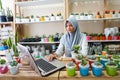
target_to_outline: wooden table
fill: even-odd
[[[9,72],[9,71],[5,74],[0,74],[0,80],[58,80],[58,75],[60,72],[59,80],[119,80],[120,76],[120,72],[118,69],[118,75],[113,77],[107,75],[105,70],[104,72],[103,70],[103,73],[101,77],[95,77],[92,73],[92,71],[89,71],[89,75],[85,77],[81,76],[79,72],[80,71],[76,71],[76,75],[73,77],[71,77],[67,76],[67,74],[65,70],[65,68],[59,72],[59,71],[56,72],[46,77],[40,77],[40,75],[39,75],[28,65],[24,65],[19,68],[19,73],[15,75],[11,75]],[[66,62],[68,61],[63,61]]]

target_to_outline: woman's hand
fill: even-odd
[[[57,54],[53,53],[54,54],[51,54],[47,56],[44,57],[46,58],[50,61],[51,61],[56,58],[57,58]]]

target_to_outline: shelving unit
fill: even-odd
[[[26,1],[20,2],[16,2],[14,3],[18,6],[35,6],[44,5],[48,5],[51,4],[49,5],[54,4],[58,4],[59,2],[59,4],[64,2],[64,0],[40,0],[38,1]]]

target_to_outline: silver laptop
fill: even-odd
[[[52,61],[48,61],[46,58],[34,59],[31,53],[28,51],[28,53],[30,61],[30,66],[34,69],[35,69],[36,72],[42,76],[46,76],[52,73],[61,69],[65,67],[65,64],[60,61],[59,61],[55,59]],[[20,47],[20,50],[21,52],[26,51],[27,48],[26,47],[19,44],[18,43],[18,47]]]

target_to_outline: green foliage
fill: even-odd
[[[7,16],[9,17],[13,16],[13,15],[12,11],[8,8],[7,9]]]
[[[86,59],[85,61],[83,58],[81,65],[85,66],[86,65],[87,65]]]
[[[73,48],[74,52],[78,54],[78,53],[80,46],[78,45],[74,45]]]
[[[15,44],[14,45],[13,43],[12,48],[14,52],[14,55],[12,55],[18,57],[19,55],[18,49],[17,48]]]
[[[10,49],[12,48],[12,40],[10,36],[7,40],[7,44],[9,50]]]
[[[120,59],[120,56],[115,54],[112,56],[114,59]]]
[[[17,66],[18,62],[16,61],[11,61],[10,64],[12,67],[15,66]]]
[[[94,62],[94,65],[99,66],[103,65],[99,62]]]
[[[6,46],[7,44],[7,40],[5,39],[1,41],[2,43],[2,45]]]
[[[78,57],[78,60],[82,60],[83,58],[83,56],[82,55],[78,55],[77,59]]]
[[[17,45],[19,39],[17,30],[16,29],[15,36],[15,45]]]
[[[0,59],[0,64],[5,64],[6,62],[6,60],[4,59]]]

